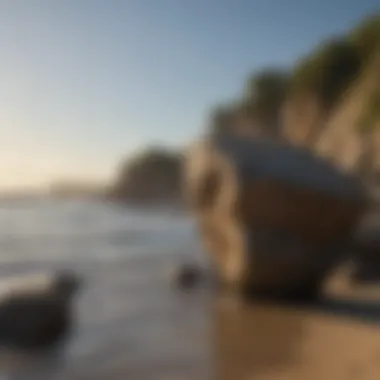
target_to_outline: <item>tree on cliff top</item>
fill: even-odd
[[[374,54],[380,51],[380,13],[367,18],[350,32],[343,36],[326,41],[309,54],[301,59],[290,74],[278,68],[268,68],[249,77],[245,86],[242,98],[237,100],[236,104],[221,106],[215,109],[212,115],[211,130],[215,133],[233,129],[242,117],[248,123],[251,129],[257,129],[264,134],[275,135],[282,131],[277,130],[283,103],[286,97],[292,99],[303,98],[305,94],[315,97],[322,109],[327,113],[334,108],[346,91],[350,89],[354,82],[361,74]]]
[[[305,93],[314,94],[319,102],[327,111],[334,106],[339,100],[341,96],[348,88],[352,82],[357,76],[361,68],[361,61],[360,56],[354,45],[344,38],[339,38],[324,44],[320,47],[312,54],[300,61],[299,65],[295,68],[291,83],[290,92],[302,94]]]
[[[222,134],[231,131],[235,122],[236,116],[236,108],[231,105],[219,105],[213,109],[210,115],[209,122],[209,127],[211,134]]]
[[[280,111],[287,92],[289,77],[287,72],[281,69],[269,68],[251,76],[248,80],[245,93],[244,102],[250,111],[252,118],[258,122],[262,127],[264,133],[276,133],[279,122]]]
[[[288,74],[283,70],[275,68],[270,68],[262,71],[249,77],[245,89],[243,96],[234,104],[217,106],[213,111],[211,115],[211,129],[212,133],[222,133],[228,131],[232,131],[237,127],[239,120],[243,119],[248,122],[251,128],[257,128],[262,134],[270,134],[277,133],[277,129],[279,122],[279,116],[282,103],[285,97],[288,83]]]
[[[349,41],[353,44],[359,53],[362,61],[362,65],[365,66],[378,51],[379,53],[380,45],[380,14],[376,14],[366,19],[357,26],[348,36]]]
[[[322,106],[328,111],[335,106],[347,89],[352,85],[354,81],[368,65],[368,63],[380,48],[380,15],[377,14],[366,19],[346,35],[326,41],[321,45],[312,53],[301,59],[299,64],[295,68],[290,87],[291,93],[301,95],[305,93],[314,94]]]

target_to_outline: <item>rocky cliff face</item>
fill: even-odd
[[[284,106],[283,114],[285,138],[298,145],[307,146],[320,155],[327,158],[345,170],[353,171],[361,175],[367,180],[379,180],[380,168],[380,117],[374,116],[365,129],[360,127],[372,97],[380,91],[380,54],[371,60],[371,62],[343,96],[336,106],[327,112],[311,94],[300,99],[288,99]]]
[[[314,94],[308,93],[298,97],[290,97],[285,101],[282,114],[283,120],[283,131],[286,139],[297,145],[306,146],[312,146],[314,143],[322,128],[323,122],[326,116],[326,112]]]
[[[374,179],[377,173],[380,169],[380,119],[376,118],[370,122],[374,123],[368,129],[363,131],[360,124],[369,102],[374,93],[380,90],[380,55],[371,63],[358,80],[352,87],[347,95],[331,114],[327,120],[325,129],[318,138],[314,147],[317,153],[329,158],[338,165],[345,169],[355,171],[362,175],[367,179]]]

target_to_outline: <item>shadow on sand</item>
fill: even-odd
[[[368,323],[380,323],[380,301],[372,302],[361,300],[353,300],[334,297],[326,297],[328,296],[312,301],[298,301],[282,303],[282,305],[290,307],[298,307],[296,308],[318,313],[327,314],[333,316],[352,319]]]
[[[376,304],[368,302],[339,299],[330,297],[311,302],[267,300],[259,299],[237,303],[234,305],[217,303],[213,309],[212,323],[213,371],[215,380],[226,380],[262,377],[306,370],[305,374],[309,375],[313,370],[308,367],[310,360],[320,363],[320,367],[329,368],[331,358],[336,355],[335,346],[341,344],[343,338],[352,343],[360,333],[356,328],[354,336],[347,336],[345,332],[341,334],[347,324],[337,331],[334,326],[339,326],[342,319],[349,320],[349,326],[355,326],[357,322],[374,323],[380,323],[380,303]],[[328,317],[327,325],[325,317],[321,319],[317,316]]]

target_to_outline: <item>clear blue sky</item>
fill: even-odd
[[[267,65],[290,65],[301,55],[309,51],[324,38],[334,33],[344,32],[362,17],[380,8],[377,0],[199,0],[1,0],[0,5],[0,187],[39,186],[59,177],[105,180],[111,176],[118,161],[123,157],[146,145],[159,143],[173,145],[184,144],[201,131],[208,111],[214,104],[231,98],[238,94],[248,74]]]

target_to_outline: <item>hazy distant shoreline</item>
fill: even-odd
[[[100,195],[58,195],[40,192],[42,193],[28,194],[0,194],[0,205],[13,205],[29,203],[42,202],[94,202],[112,205],[122,209],[126,208],[130,210],[144,211],[145,210],[169,213],[172,214],[179,214],[181,215],[189,213],[184,202],[174,201],[148,200],[150,201],[136,201],[125,199],[115,199],[104,194]]]

